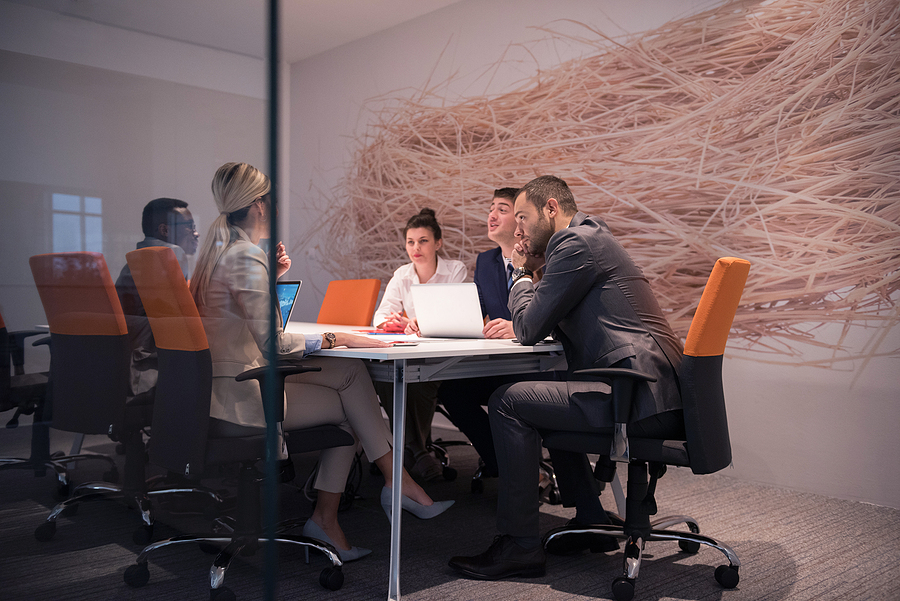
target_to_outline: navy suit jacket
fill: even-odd
[[[516,337],[525,345],[535,344],[552,332],[563,345],[570,372],[591,367],[608,367],[618,363],[657,376],[657,382],[639,385],[629,420],[634,421],[667,411],[682,409],[677,376],[682,357],[682,344],[670,327],[643,273],[613,236],[604,222],[578,212],[567,227],[551,236],[546,251],[542,279],[535,285],[527,279],[518,281],[510,291],[509,305]],[[610,426],[611,406],[594,395],[581,396],[575,393],[603,389],[587,382],[574,382],[569,378],[571,402],[580,403],[592,427]]]
[[[480,253],[477,258],[474,276],[474,281],[477,287],[483,316],[491,319],[502,318],[511,321],[511,316],[508,306],[509,291],[507,287],[508,275],[500,247]]]

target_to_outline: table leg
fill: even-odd
[[[405,380],[406,360],[394,360],[393,415],[393,455],[391,540],[388,601],[400,601],[399,579],[400,557],[400,550],[402,482],[404,447],[404,437],[406,394],[406,384]]]

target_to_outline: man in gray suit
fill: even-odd
[[[516,196],[517,242],[512,258],[514,270],[509,302],[515,336],[524,345],[534,344],[551,333],[563,344],[571,377],[568,382],[522,382],[499,388],[490,399],[489,414],[500,474],[497,525],[501,535],[480,555],[453,557],[449,565],[469,577],[492,580],[513,576],[534,577],[545,573],[545,559],[539,532],[539,500],[534,487],[537,476],[541,429],[611,433],[613,418],[608,385],[574,380],[573,371],[594,367],[629,367],[654,375],[658,381],[640,384],[632,408],[628,432],[635,435],[669,437],[684,433],[677,374],[683,347],[666,320],[643,274],[602,221],[579,212],[566,182],[554,176],[543,176],[529,182]],[[564,506],[576,506],[576,516],[569,525],[608,523],[586,455],[552,450],[551,454]],[[565,555],[585,550],[606,551],[618,548],[617,540],[600,534],[563,538],[559,546],[548,551]],[[532,273],[543,266],[543,277],[537,284],[532,281]]]

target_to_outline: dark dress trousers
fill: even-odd
[[[498,527],[501,533],[517,536],[536,536],[538,525],[538,504],[534,488],[537,467],[529,460],[540,452],[540,429],[610,432],[613,422],[608,386],[601,383],[572,381],[570,372],[593,367],[626,366],[657,376],[656,382],[639,386],[631,412],[629,431],[650,435],[660,424],[664,429],[680,423],[681,400],[677,378],[683,347],[667,323],[643,273],[609,231],[606,223],[579,212],[572,219],[568,227],[551,236],[545,255],[542,279],[536,285],[527,280],[517,282],[510,291],[509,303],[515,335],[524,345],[534,344],[552,333],[563,345],[570,373],[568,382],[523,382],[498,389],[489,401],[489,414],[501,478],[498,502]],[[552,457],[564,505],[577,504],[581,513],[581,501],[597,495],[586,458],[582,454],[553,452]]]
[[[497,475],[497,461],[487,413],[481,406],[486,405],[491,395],[499,386],[521,380],[523,376],[513,375],[443,381],[438,392],[438,399],[447,411],[451,421],[470,441],[484,462],[484,475],[492,477]],[[508,274],[500,246],[479,254],[476,260],[474,279],[479,295],[483,317],[492,319],[501,318],[509,320],[508,297]]]

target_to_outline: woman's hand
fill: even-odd
[[[490,321],[483,327],[483,334],[486,339],[511,339],[515,337],[511,321],[499,318]]]
[[[411,320],[409,320],[403,332],[408,335],[415,334],[421,336],[416,318]]]
[[[406,317],[395,312],[391,312],[386,321],[376,327],[389,332],[398,332],[396,333],[404,332],[410,320]]]
[[[345,346],[349,348],[383,348],[390,347],[391,343],[369,337],[339,332],[335,332],[335,347]]]
[[[279,242],[276,246],[276,279],[278,279],[288,271],[291,265],[291,260],[287,253],[283,242]]]

